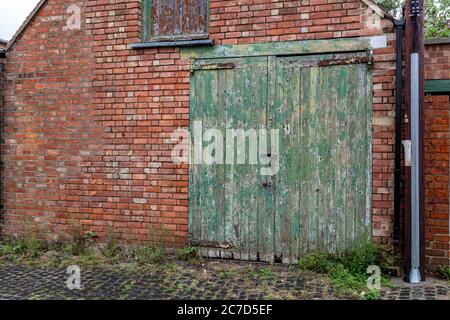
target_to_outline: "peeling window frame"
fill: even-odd
[[[153,42],[174,42],[181,41],[185,42],[190,40],[195,41],[208,39],[209,35],[210,4],[210,0],[204,0],[207,1],[205,23],[205,33],[197,34],[199,33],[190,33],[166,35],[160,35],[156,36],[152,35],[151,27],[152,27],[151,17],[152,13],[152,5],[153,1],[162,1],[160,0],[142,0],[142,34],[141,41],[146,43]]]

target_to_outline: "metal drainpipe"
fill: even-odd
[[[412,53],[411,56],[411,135],[411,154],[412,152],[411,163],[411,263],[410,282],[414,284],[421,282],[420,270],[420,211],[420,176],[420,137],[419,132],[421,124],[420,123],[420,113],[419,109],[420,105],[419,94],[420,89],[419,80],[419,70],[420,62],[419,53]]]
[[[422,22],[423,14],[423,0],[409,0],[410,10],[410,17],[414,31],[413,49],[410,55],[410,94],[411,148],[411,268],[409,278],[410,283],[416,284],[421,281],[420,267],[421,257],[421,236],[420,232],[421,228],[421,184],[423,183],[421,173],[421,132],[423,123],[421,123],[421,84],[420,86],[421,76],[420,68],[421,66],[420,47]]]
[[[402,130],[402,115],[403,93],[403,83],[402,79],[403,75],[403,34],[404,20],[395,20],[394,24],[396,31],[396,96],[395,129],[395,162],[394,185],[394,216],[393,237],[393,241],[396,246],[400,243],[400,223],[401,201],[401,159],[402,137],[401,138]]]

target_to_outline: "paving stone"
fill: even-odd
[[[254,273],[261,266],[257,264],[238,262],[210,260],[191,265],[180,263],[175,270],[155,266],[136,271],[110,266],[81,268],[82,290],[69,290],[66,285],[68,275],[65,267],[49,268],[17,264],[0,264],[0,299],[12,299],[16,300],[37,299],[122,299],[128,300],[161,299],[203,300],[216,299],[335,299],[344,298],[336,294],[332,287],[316,275],[293,274],[288,268],[277,265],[273,266],[263,265],[265,269],[270,268],[273,274],[269,279]],[[418,285],[410,285],[398,279],[394,279],[392,288],[382,288],[381,295],[383,299],[390,300],[429,299],[449,300],[450,286],[443,281],[432,279]]]

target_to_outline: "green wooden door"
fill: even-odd
[[[216,155],[214,164],[194,164],[190,166],[190,232],[193,243],[200,246],[202,254],[206,256],[250,260],[293,262],[312,249],[336,251],[344,248],[367,234],[370,222],[370,194],[371,88],[367,62],[358,54],[340,54],[334,55],[196,60],[192,67],[190,108],[191,112],[191,137],[200,121],[204,132],[208,129],[219,128],[224,142],[213,143],[217,150],[226,145],[227,129],[243,129],[248,131],[263,129],[279,129],[280,153],[268,155],[279,160],[279,169],[274,176],[261,176],[261,163],[249,164],[250,147],[247,146],[245,164],[239,164],[233,150],[224,149],[223,164]],[[227,163],[227,152],[232,152],[233,164]],[[204,148],[219,139],[206,140]]]
[[[202,253],[207,256],[251,260],[258,260],[257,254],[264,255],[273,252],[272,246],[265,247],[273,237],[273,220],[269,216],[273,211],[265,207],[272,202],[266,199],[273,196],[271,191],[260,187],[265,177],[259,175],[258,165],[249,163],[248,155],[246,155],[245,164],[239,164],[237,154],[233,148],[231,156],[225,151],[221,157],[223,162],[231,158],[230,164],[218,164],[208,165],[204,164],[190,165],[190,230],[193,242],[204,248]],[[190,111],[191,133],[195,132],[195,126],[201,121],[203,135],[208,129],[219,128],[224,138],[226,134],[226,129],[258,130],[266,127],[267,113],[267,57],[252,58],[199,60],[193,66],[194,72],[191,77],[191,88]],[[247,151],[250,147],[250,139],[246,139]],[[204,151],[210,142],[204,142]]]
[[[273,116],[276,120],[275,125],[283,129],[281,136],[280,170],[275,178],[275,238],[274,255],[286,262],[293,261],[310,250],[338,251],[368,235],[370,221],[371,123],[371,88],[368,67],[363,56],[356,54],[331,55],[278,58],[276,65],[275,94],[273,100]]]

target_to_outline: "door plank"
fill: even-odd
[[[216,236],[217,235],[218,211],[223,210],[223,209],[219,207],[217,202],[219,187],[218,189],[217,165],[202,165],[201,175],[198,181],[204,185],[204,189],[200,196],[200,203],[202,210],[202,240],[215,242],[218,240]],[[218,109],[217,106],[217,83],[218,73],[215,71],[205,73],[204,78],[202,97],[204,98],[202,106],[202,120],[203,132],[209,129],[217,128]],[[211,257],[215,257],[216,254],[214,249],[207,248],[208,251],[207,256]],[[210,143],[205,141],[204,141],[204,152]],[[217,142],[216,140],[212,140],[211,143]],[[203,156],[205,157],[205,151]]]
[[[338,104],[337,99],[337,71],[338,67],[327,67],[328,73],[328,79],[327,91],[324,92],[328,98],[328,107],[326,111],[327,117],[326,122],[328,129],[326,132],[326,137],[321,137],[327,140],[327,175],[326,174],[327,180],[327,211],[325,212],[326,220],[326,249],[330,252],[335,252],[336,248],[336,221],[335,217],[336,213],[336,173],[337,161],[336,157],[337,137],[337,125],[336,116]]]
[[[262,206],[260,206],[259,222],[258,224],[260,227],[258,231],[260,240],[258,246],[260,256],[260,260],[272,263],[274,262],[275,252],[275,193],[273,192],[273,188],[262,188]],[[276,57],[268,57],[267,64],[268,73],[267,71],[266,108],[266,117],[265,126],[269,132],[273,129],[276,129],[275,115],[273,111],[276,103],[275,99],[276,93]],[[275,183],[275,179],[274,175],[269,177],[261,177],[261,183],[268,180],[274,187]],[[276,157],[277,155],[271,155]]]
[[[313,168],[314,154],[310,151],[311,123],[313,116],[309,107],[309,103],[311,91],[310,83],[311,69],[300,67],[301,78],[300,82],[301,88],[300,106],[301,106],[300,122],[299,149],[299,174],[300,194],[299,205],[300,227],[299,247],[300,247],[297,258],[304,256],[308,251],[309,216],[311,205],[311,199],[314,204],[315,196],[313,174]]]
[[[348,75],[347,68],[343,67],[338,67],[338,85],[336,121],[337,123],[337,142],[336,159],[337,163],[336,174],[336,249],[339,251],[345,250],[346,236],[345,224],[347,205],[346,180],[347,170],[346,171],[347,161],[346,154],[347,148],[347,135],[346,131],[348,119],[347,114],[347,91]]]
[[[277,77],[278,81],[277,86],[278,91],[277,96],[276,122],[280,132],[280,163],[275,186],[277,239],[276,237],[276,255],[280,258],[283,263],[289,263],[293,261],[293,257],[297,256],[298,248],[299,222],[299,210],[300,188],[298,170],[299,172],[300,154],[298,149],[300,120],[300,79],[299,68],[290,66],[288,61],[283,61],[277,70]],[[288,83],[290,89],[287,95],[284,91]]]
[[[232,224],[232,218],[227,206],[227,197],[230,192],[229,188],[231,184],[227,183],[230,168],[226,164],[217,169],[219,182],[220,200],[218,203],[220,215],[219,228],[218,232],[221,236],[224,242],[234,244],[235,246],[236,240],[233,235]],[[225,137],[227,124],[227,111],[230,106],[233,93],[234,71],[233,69],[227,69],[218,73],[218,106],[219,110],[218,125],[224,137]],[[232,250],[221,250],[220,257],[226,259],[230,259],[233,257]],[[226,155],[224,154],[224,160]]]
[[[313,250],[318,250],[319,246],[319,193],[320,187],[318,157],[319,117],[319,110],[318,105],[320,80],[319,75],[319,67],[312,67],[310,77],[310,87],[311,91],[309,103],[309,107],[311,115],[311,121],[309,149],[311,156],[310,169],[312,173],[311,187],[309,196],[307,202],[308,200],[309,223],[309,248]]]
[[[366,87],[367,85],[366,80],[367,66],[360,63],[357,67],[357,71],[358,87],[357,86],[358,97],[356,103],[356,117],[359,121],[356,121],[356,128],[358,135],[356,138],[356,152],[357,158],[356,163],[357,171],[355,172],[357,180],[356,183],[356,196],[357,200],[356,223],[357,229],[356,240],[363,241],[367,234],[366,225],[366,199],[365,195],[368,190],[366,183],[366,177],[369,172],[366,172],[367,164],[367,154],[366,150],[367,144],[367,140],[366,129],[367,125],[366,121],[367,105]]]
[[[349,164],[346,168],[346,189],[347,203],[345,216],[346,242],[346,248],[348,248],[355,236],[356,208],[356,176],[355,176],[357,168],[356,163],[357,156],[355,152],[356,138],[357,133],[356,128],[356,123],[358,120],[355,113],[354,103],[358,94],[357,92],[357,77],[356,66],[350,65],[348,69],[347,95],[348,107],[346,114],[347,118],[347,128],[346,132],[347,136],[346,162]]]

